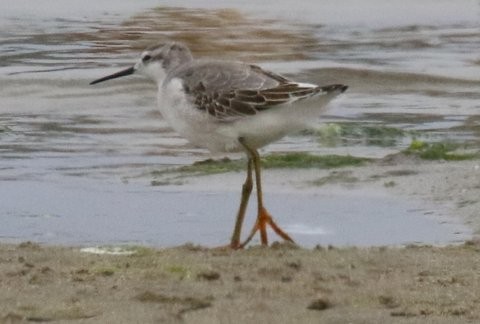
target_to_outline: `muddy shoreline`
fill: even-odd
[[[476,231],[472,239],[460,244],[447,246],[411,245],[400,247],[341,248],[321,246],[311,249],[276,243],[269,248],[254,246],[238,251],[206,248],[189,244],[171,248],[130,247],[129,253],[121,255],[87,253],[79,247],[61,247],[27,242],[19,244],[0,244],[0,323],[56,322],[121,323],[141,322],[146,323],[220,323],[262,321],[266,323],[290,323],[295,320],[304,323],[426,323],[474,323],[480,320],[480,257],[478,206],[480,172],[477,160],[453,162],[437,161],[422,161],[397,155],[391,162],[341,169],[357,181],[342,182],[344,175],[326,182],[321,186],[377,186],[403,196],[419,198],[447,206],[449,214],[460,219]],[[289,170],[288,183],[276,174],[286,170],[268,170],[269,185],[286,190],[316,190],[305,185],[312,179],[312,170]],[[219,177],[230,180],[240,177],[236,172],[202,177],[190,177],[181,186],[197,189]],[[338,170],[322,170],[330,180]]]
[[[78,248],[42,246],[32,243],[16,245],[0,244],[0,323],[50,322],[127,323],[139,322],[144,323],[220,323],[262,321],[266,323],[290,323],[294,320],[304,323],[426,323],[474,323],[480,319],[479,272],[474,269],[480,269],[480,244],[470,241],[463,245],[446,247],[411,246],[404,248],[328,248],[320,248],[309,250],[278,244],[270,248],[254,247],[239,251],[207,249],[191,245],[167,249],[138,248],[135,254],[127,256],[101,255],[80,252]]]

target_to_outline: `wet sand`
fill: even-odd
[[[477,323],[480,319],[480,243],[470,242],[464,245],[449,247],[368,248],[320,249],[307,250],[279,244],[268,248],[255,247],[240,251],[205,249],[189,245],[168,249],[154,250],[139,248],[136,254],[130,256],[96,255],[81,252],[75,248],[44,247],[30,243],[0,246],[0,323],[44,322],[127,323],[246,323],[251,322],[280,323]]]
[[[130,255],[92,254],[84,252],[78,247],[57,247],[29,243],[0,245],[0,323],[46,322],[133,323],[223,323],[244,322],[285,323],[477,323],[480,319],[480,243],[475,236],[462,244],[441,247],[420,245],[401,247],[340,248],[320,246],[310,249],[276,243],[269,248],[254,246],[238,251],[205,248],[189,244],[172,248],[129,247]],[[470,224],[477,234],[480,224],[478,214],[480,173],[478,160],[458,162],[420,161],[400,154],[372,165],[342,170],[359,179],[355,184],[339,182],[324,184],[332,189],[336,186],[350,185],[366,187],[380,186],[401,196],[416,197],[448,207],[448,214]],[[312,179],[312,170],[285,170],[292,180],[289,186],[305,187],[305,179]],[[184,186],[195,188],[216,177],[239,177],[234,173],[204,177],[192,177]],[[274,174],[280,170],[268,171],[272,184],[282,179]]]

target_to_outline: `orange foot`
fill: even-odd
[[[293,239],[286,233],[274,222],[272,217],[265,208],[261,207],[259,211],[256,222],[250,234],[246,240],[236,248],[242,248],[246,246],[251,240],[258,230],[260,231],[261,243],[263,245],[268,245],[267,231],[267,224],[272,228],[274,232],[286,241],[294,243]]]

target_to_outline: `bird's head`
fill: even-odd
[[[136,64],[128,68],[93,81],[90,83],[91,85],[105,81],[133,74],[139,74],[147,77],[158,83],[162,81],[168,72],[181,65],[192,60],[192,55],[189,49],[185,44],[177,42],[170,42],[166,44],[152,46],[143,51],[139,59]]]

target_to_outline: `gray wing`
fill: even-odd
[[[226,121],[256,114],[261,111],[286,103],[309,97],[318,93],[325,91],[324,87],[319,87],[312,85],[293,82],[279,75],[264,70],[257,66],[240,63],[224,62],[201,62],[184,67],[170,75],[167,79],[179,78],[183,80],[184,89],[189,99],[197,109],[205,111],[219,120]]]

